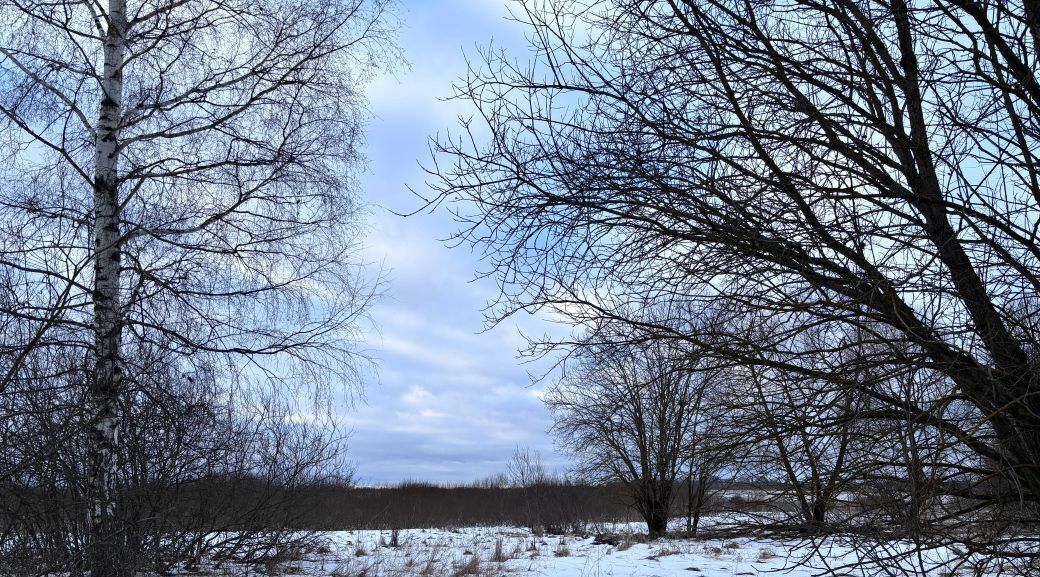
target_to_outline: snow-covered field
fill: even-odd
[[[627,526],[613,527],[622,537],[616,545],[596,544],[593,537],[534,535],[527,529],[500,527],[475,527],[455,529],[417,529],[399,531],[395,545],[392,532],[370,530],[325,533],[325,545],[299,554],[276,566],[266,568],[266,575],[286,575],[349,577],[533,577],[540,576],[563,577],[673,577],[677,576],[702,577],[777,575],[804,577],[820,574],[824,564],[834,568],[849,560],[848,551],[835,546],[812,556],[809,565],[795,562],[806,558],[806,551],[798,543],[749,539],[703,540],[667,539],[646,544],[635,531],[625,537]],[[852,577],[873,572],[841,568],[836,574]]]
[[[329,546],[307,555],[292,567],[284,568],[285,572],[346,577],[477,576],[551,576],[556,577],[657,576],[702,575],[706,577],[759,574],[785,568],[789,551],[777,543],[743,539],[722,541],[663,540],[651,543],[642,543],[622,538],[617,545],[596,545],[593,537],[536,536],[521,528],[481,528],[451,530],[423,529],[400,531],[397,548],[391,546],[392,535],[386,531],[362,531],[329,533]],[[787,573],[792,576],[809,576],[816,572],[803,568]]]

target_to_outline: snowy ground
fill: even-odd
[[[747,540],[721,541],[664,540],[647,544],[623,539],[617,546],[593,544],[593,537],[535,536],[528,531],[514,528],[465,528],[456,530],[425,529],[400,531],[398,547],[390,547],[390,532],[366,531],[331,533],[329,548],[308,555],[294,566],[284,568],[284,572],[345,577],[477,576],[558,577],[654,576],[703,575],[707,577],[738,575],[756,575],[785,568],[788,552],[777,544]],[[813,575],[813,571],[806,569],[787,573],[793,577]]]
[[[746,539],[708,540],[662,540],[651,543],[640,542],[637,532],[615,545],[594,544],[594,537],[538,536],[525,529],[509,528],[472,527],[457,529],[417,529],[400,531],[396,547],[390,531],[356,531],[327,533],[326,545],[303,553],[260,574],[347,577],[609,577],[674,577],[679,576],[704,577],[774,575],[805,577],[821,574],[821,563],[841,565],[848,552],[839,548],[829,549],[808,566],[795,563],[806,553],[795,543]],[[871,573],[842,569],[835,574],[852,577]],[[628,527],[614,527],[623,535]]]

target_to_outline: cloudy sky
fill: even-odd
[[[369,345],[379,364],[379,380],[366,388],[366,403],[347,412],[342,420],[353,429],[350,451],[362,483],[386,483],[400,480],[469,481],[503,469],[516,445],[538,449],[549,467],[565,465],[546,433],[550,420],[538,396],[545,385],[532,385],[529,373],[543,372],[547,364],[525,365],[515,358],[526,334],[542,334],[553,327],[535,317],[521,318],[485,332],[481,310],[495,294],[493,283],[473,281],[481,262],[467,247],[449,249],[444,241],[457,227],[444,212],[400,218],[389,211],[411,212],[421,205],[407,186],[424,193],[427,184],[418,162],[428,161],[428,138],[457,125],[457,116],[469,113],[464,104],[441,100],[451,94],[451,84],[466,72],[465,56],[492,42],[523,58],[527,54],[523,28],[508,19],[507,0],[402,0],[400,41],[409,62],[408,68],[374,83],[368,91],[374,116],[368,130],[369,171],[364,181],[365,197],[372,206],[368,259],[387,268],[387,294],[372,312],[379,332]]]

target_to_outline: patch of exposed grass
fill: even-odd
[[[503,539],[498,537],[495,542],[494,550],[490,558],[490,561],[498,563],[502,563],[512,558],[505,553]]]
[[[757,557],[757,561],[766,561],[777,557],[776,551],[771,548],[767,547],[760,550]]]
[[[479,556],[471,554],[454,563],[452,577],[461,577],[473,575],[474,576],[480,575],[481,566]]]
[[[646,559],[655,560],[666,556],[673,555],[681,553],[681,551],[677,549],[667,546],[662,546],[651,553]]]

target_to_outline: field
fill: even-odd
[[[746,540],[724,541],[663,540],[652,543],[642,543],[623,536],[616,545],[594,543],[595,537],[536,536],[525,530],[514,528],[463,528],[454,530],[417,529],[399,532],[397,547],[391,546],[392,533],[384,531],[358,531],[329,533],[327,546],[303,555],[278,570],[287,574],[381,577],[442,576],[462,577],[468,575],[489,577],[498,575],[580,577],[605,576],[642,576],[703,575],[707,577],[738,575],[754,575],[785,568],[788,551],[777,543]],[[812,575],[812,570],[795,570],[791,575]]]
[[[666,539],[648,543],[640,537],[636,526],[621,525],[610,527],[616,540],[611,544],[597,543],[596,537],[536,535],[525,529],[506,527],[474,527],[451,529],[417,529],[394,532],[371,530],[324,533],[324,544],[311,550],[286,555],[279,563],[268,566],[260,575],[358,577],[609,577],[735,576],[778,575],[805,577],[819,574],[825,564],[837,569],[848,550],[834,548],[813,557],[809,563],[801,565],[794,562],[806,555],[798,543],[744,538],[705,540]],[[836,574],[852,577],[867,573],[839,568]],[[211,573],[227,572],[228,568],[214,566]]]

